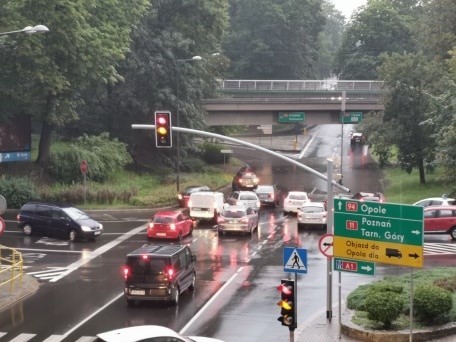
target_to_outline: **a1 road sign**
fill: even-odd
[[[367,275],[375,275],[375,264],[372,262],[368,262],[355,260],[336,258],[334,258],[334,271],[342,271],[351,273],[355,273]]]

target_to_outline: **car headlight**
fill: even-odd
[[[86,226],[81,226],[82,231],[86,232],[90,232],[92,229],[90,227]]]

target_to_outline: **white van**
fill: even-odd
[[[188,205],[189,211],[189,216],[194,220],[211,220],[216,222],[218,214],[223,211],[224,203],[224,195],[222,192],[204,191],[196,192],[190,194]]]

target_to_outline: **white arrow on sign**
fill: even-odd
[[[371,267],[367,265],[368,266],[362,266],[361,269],[366,271],[369,272],[373,269]]]
[[[410,232],[416,235],[420,235],[420,231],[418,230],[415,230],[413,231]]]

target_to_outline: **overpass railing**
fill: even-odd
[[[382,81],[356,80],[221,80],[219,90],[223,92],[262,92],[266,91],[277,92],[297,92],[326,91],[335,92],[339,91],[370,92],[380,93],[382,90],[384,82]]]

